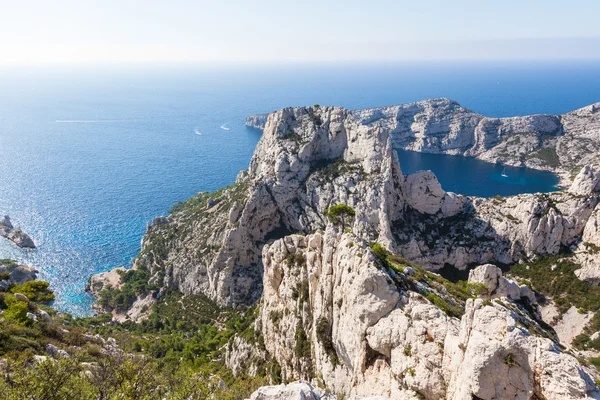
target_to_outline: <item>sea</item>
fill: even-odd
[[[33,66],[16,68],[0,67],[0,214],[9,214],[15,224],[31,235],[38,246],[35,251],[22,250],[0,237],[0,258],[11,258],[38,268],[40,278],[49,281],[56,294],[55,308],[79,316],[91,315],[93,298],[83,290],[89,275],[123,265],[128,267],[138,252],[147,223],[157,216],[166,214],[172,205],[200,191],[211,191],[234,182],[239,171],[246,168],[262,132],[244,126],[246,114],[265,113],[287,106],[308,105],[340,105],[353,109],[397,104],[435,97],[448,97],[485,116],[499,117],[543,113],[563,113],[600,101],[600,62],[467,62],[375,64],[174,65]],[[463,194],[485,196],[556,190],[557,178],[550,173],[510,167],[505,171],[509,178],[502,180],[502,167],[467,158],[399,151],[401,165],[405,173],[427,168],[435,172],[445,189]]]

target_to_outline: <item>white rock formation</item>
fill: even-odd
[[[323,391],[310,385],[308,382],[299,381],[283,385],[262,387],[252,394],[249,400],[333,400],[336,399],[332,396],[325,395]]]
[[[378,396],[395,399],[423,398],[428,399],[585,399],[600,398],[590,371],[581,366],[573,356],[562,352],[553,339],[553,332],[545,332],[536,321],[537,315],[531,315],[520,304],[522,293],[529,298],[528,290],[505,278],[497,267],[485,265],[471,272],[470,282],[488,285],[488,299],[467,300],[463,317],[459,319],[449,316],[419,293],[431,293],[428,298],[439,299],[443,294],[434,290],[431,283],[419,283],[403,274],[383,267],[367,246],[350,234],[338,234],[329,228],[325,234],[287,236],[264,248],[264,289],[259,323],[267,353],[279,363],[285,380],[306,379],[317,372],[331,392],[350,397]]]
[[[390,133],[395,147],[419,152],[452,154],[476,157],[484,161],[553,171],[559,173],[564,185],[571,181],[573,171],[590,164],[597,162],[600,154],[600,102],[562,115],[535,115],[506,118],[488,118],[467,109],[452,100],[441,98],[394,106],[352,111],[354,118],[366,126],[377,126]],[[267,124],[255,123],[261,115],[247,117],[252,126],[260,128]]]

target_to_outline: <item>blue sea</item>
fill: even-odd
[[[57,295],[56,308],[78,315],[90,315],[92,298],[83,291],[88,275],[122,265],[128,265],[139,250],[146,223],[158,215],[165,215],[172,205],[200,191],[211,191],[233,182],[239,170],[246,169],[261,132],[243,126],[246,114],[269,112],[285,106],[321,104],[361,108],[397,104],[435,97],[448,97],[477,112],[496,117],[542,113],[564,113],[600,100],[600,63],[444,63],[385,65],[354,64],[251,66],[149,66],[59,67],[0,69],[0,213],[6,213],[38,243],[36,251],[24,251],[0,238],[0,258],[14,258],[39,268],[41,278],[50,281]],[[447,190],[485,196],[554,189],[555,177],[541,172],[507,169],[511,182],[498,181],[499,167],[468,159],[400,152],[404,171],[427,168],[434,170]]]

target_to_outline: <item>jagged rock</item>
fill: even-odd
[[[0,222],[0,236],[4,237],[14,242],[18,246],[22,248],[27,248],[32,249],[36,247],[31,237],[24,232],[19,228],[15,228],[12,223],[8,215],[5,215],[3,219]]]
[[[70,355],[65,351],[61,349],[58,349],[55,345],[51,344],[47,344],[45,348],[45,350],[51,357],[56,358],[60,357],[65,358],[70,358]]]
[[[291,232],[311,232],[323,230],[328,222],[324,211],[333,204],[349,204],[356,213],[348,228],[361,239],[378,242],[399,255],[434,271],[448,264],[464,270],[468,265],[495,262],[511,264],[525,257],[556,253],[577,244],[600,197],[595,184],[596,169],[582,168],[569,190],[548,194],[534,194],[485,199],[444,192],[433,174],[427,171],[406,176],[402,174],[392,142],[405,144],[405,148],[457,154],[475,149],[489,149],[498,137],[513,136],[522,129],[532,129],[545,135],[568,132],[559,125],[570,120],[569,132],[583,133],[575,118],[563,119],[545,116],[519,117],[512,119],[485,119],[446,99],[434,100],[378,109],[351,111],[338,107],[308,107],[286,108],[270,114],[248,170],[240,173],[234,186],[214,194],[201,193],[175,209],[168,222],[149,226],[136,265],[145,265],[152,275],[151,282],[163,287],[176,287],[184,293],[201,293],[227,307],[251,303],[261,295],[262,271],[261,248],[265,243]],[[596,109],[583,112],[581,118],[596,120]],[[443,140],[432,140],[440,134]]]
[[[218,197],[200,194],[193,198],[197,213],[175,212],[164,225],[150,227],[143,241],[142,252],[137,262],[145,264],[156,279],[161,278],[160,286],[174,286],[186,293],[203,293],[224,307],[245,304],[258,298],[261,292],[262,273],[261,248],[264,243],[286,231],[305,231],[324,229],[327,221],[323,214],[327,207],[340,203],[347,203],[357,211],[351,229],[362,236],[391,246],[393,241],[389,217],[398,214],[402,207],[400,188],[404,179],[388,135],[375,128],[365,128],[358,125],[347,110],[337,107],[303,107],[283,109],[269,116],[265,130],[250,164],[249,170],[240,174],[234,187],[223,191]],[[159,237],[170,236],[174,239],[159,244]],[[185,237],[175,232],[186,232]]]
[[[600,150],[597,138],[600,131],[600,102],[562,115],[535,115],[506,118],[489,118],[473,112],[448,99],[440,98],[425,100],[407,104],[353,111],[353,115],[363,126],[377,126],[390,133],[395,147],[420,152],[449,154],[476,157],[484,161],[553,171],[559,174],[564,186],[572,180],[572,172],[583,166],[597,162]]]
[[[29,299],[24,295],[20,293],[14,293],[14,296],[16,300],[24,302],[29,302]]]
[[[450,348],[451,354],[447,366],[451,372],[451,379],[448,388],[449,398],[503,398],[528,399],[532,398],[559,399],[585,399],[598,398],[600,393],[590,376],[574,357],[560,353],[558,346],[549,339],[531,336],[530,332],[519,326],[513,312],[495,303],[491,306],[485,306],[481,300],[468,300],[459,335],[459,341]],[[536,372],[543,371],[543,375]]]
[[[445,193],[434,174],[430,171],[422,171],[411,175],[407,176],[405,183],[406,200],[409,205],[416,210],[422,213],[431,214],[435,214],[441,209]]]
[[[589,372],[573,357],[560,351],[553,332],[545,331],[537,322],[538,315],[529,313],[520,303],[523,288],[503,277],[499,269],[491,265],[480,266],[471,273],[471,282],[485,283],[494,297],[502,298],[502,303],[468,299],[462,320],[449,316],[417,292],[398,290],[391,278],[370,250],[351,234],[339,234],[329,227],[324,235],[288,236],[264,247],[263,254],[265,272],[260,324],[266,350],[281,366],[284,380],[308,378],[312,371],[318,371],[326,386],[346,397],[381,396],[397,399],[422,398],[428,399],[517,398],[575,399],[598,398],[599,394]],[[401,281],[410,279],[402,273],[395,272]]]
[[[255,376],[257,373],[257,361],[263,361],[268,359],[268,354],[255,344],[249,343],[241,337],[237,336],[232,339],[228,345],[227,351],[225,355],[225,363],[235,376],[239,376],[245,373],[251,376]]]
[[[486,264],[469,271],[468,281],[471,282],[485,284],[488,290],[487,297],[491,298],[506,297],[512,300],[521,300],[521,288],[514,282],[503,277],[502,272],[497,266],[490,264]]]

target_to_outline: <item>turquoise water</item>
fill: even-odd
[[[172,205],[202,190],[213,190],[232,183],[239,171],[247,167],[260,133],[243,125],[246,114],[268,112],[285,106],[321,104],[361,108],[403,103],[433,97],[449,97],[478,112],[491,116],[506,116],[536,113],[562,113],[600,100],[600,75],[597,63],[562,64],[479,64],[329,65],[314,66],[230,67],[143,67],[0,70],[0,213],[8,213],[15,223],[31,234],[39,247],[33,252],[22,251],[5,240],[0,240],[0,258],[9,257],[37,266],[43,279],[49,280],[57,294],[56,308],[80,315],[90,314],[91,299],[83,290],[89,274],[128,264],[138,251],[145,226],[155,215],[164,215]],[[487,163],[464,169],[451,180],[443,176],[452,169],[444,161],[442,170],[431,166],[447,189],[461,192],[460,185],[473,180],[466,173],[473,169],[494,168]],[[491,195],[498,194],[505,183],[492,181],[494,186],[480,180],[478,184],[463,186],[468,194]],[[508,189],[519,192],[538,190],[524,170],[525,185],[509,184]],[[402,170],[408,171],[426,158],[418,156],[403,160]]]
[[[474,196],[491,197],[496,195],[507,196],[527,192],[549,192],[558,190],[557,185],[559,181],[558,177],[551,173],[526,168],[504,167],[498,164],[492,164],[468,157],[418,153],[404,150],[397,150],[403,172],[407,174],[422,170],[432,170],[436,175],[444,190]]]

